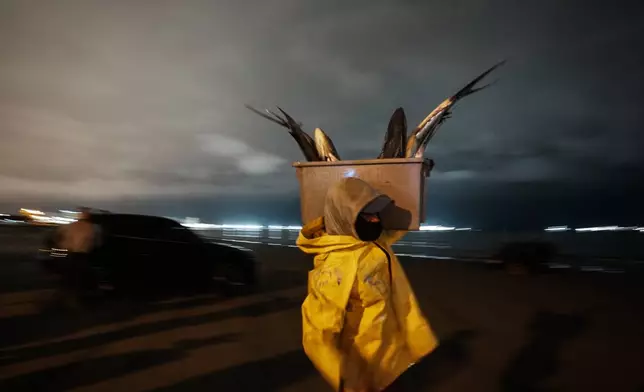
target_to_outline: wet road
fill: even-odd
[[[241,297],[225,297],[214,291],[176,295],[171,298],[141,299],[110,299],[79,312],[43,310],[55,281],[37,270],[36,266],[14,239],[0,252],[0,391],[72,390],[77,391],[221,390],[240,391],[329,391],[300,348],[300,305],[305,293],[305,277],[311,261],[295,248],[253,245],[264,264],[264,286],[258,294]],[[644,391],[644,295],[626,275],[556,273],[528,276],[512,276],[486,265],[407,258],[402,259],[422,305],[441,340],[441,348],[411,370],[400,380],[416,391]]]

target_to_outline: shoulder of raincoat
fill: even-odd
[[[377,390],[383,390],[410,366],[435,349],[438,343],[429,323],[423,316],[407,277],[390,246],[406,233],[398,231],[384,232],[376,242],[363,242],[357,238],[353,223],[362,209],[378,195],[369,187],[354,183],[342,189],[342,185],[330,190],[325,205],[325,215],[306,224],[299,234],[297,245],[304,252],[314,256],[314,267],[308,275],[308,294],[302,306],[303,330],[303,346],[306,353],[325,380],[337,390],[342,379],[349,387],[361,383],[366,383]]]

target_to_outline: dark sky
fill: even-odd
[[[429,184],[428,222],[473,226],[536,226],[554,224],[643,224],[644,133],[644,8],[641,1],[494,1],[472,0],[442,1],[163,1],[55,1],[3,0],[0,4],[0,208],[72,206],[80,203],[130,211],[199,216],[205,219],[297,222],[297,183],[290,163],[303,157],[285,130],[245,110],[244,102],[260,107],[279,105],[305,124],[306,131],[321,126],[333,139],[343,158],[372,158],[378,154],[389,117],[398,105],[405,108],[411,128],[442,100],[480,72],[504,57],[509,61],[491,77],[501,79],[492,88],[461,101],[431,143],[426,154],[437,162]]]

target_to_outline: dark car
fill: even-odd
[[[89,220],[99,228],[97,248],[89,255],[91,276],[97,287],[121,290],[146,290],[151,288],[194,287],[213,284],[213,280],[224,282],[227,287],[235,286],[244,290],[251,289],[258,283],[258,265],[253,251],[242,247],[221,243],[210,242],[173,220],[161,217],[111,213],[109,214],[93,214]],[[57,230],[46,237],[44,248],[40,248],[39,257],[46,270],[61,273],[61,266],[65,266],[66,250],[57,247]]]

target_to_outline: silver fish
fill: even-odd
[[[406,116],[403,108],[400,107],[395,110],[390,119],[380,155],[379,154],[378,159],[389,158],[403,158],[405,155],[405,146],[407,138],[407,125]]]
[[[460,99],[491,86],[493,83],[488,84],[478,88],[473,88],[475,84],[497,68],[504,64],[507,61],[503,60],[493,66],[478,76],[461,89],[456,93],[439,104],[416,128],[407,139],[405,157],[422,157],[429,141],[433,136],[438,128],[446,119],[450,117],[450,110]],[[428,124],[433,123],[433,125]]]
[[[322,160],[317,152],[314,140],[306,133],[301,128],[302,124],[296,121],[289,115],[279,107],[276,108],[282,113],[283,117],[267,109],[266,108],[267,115],[249,105],[245,105],[246,108],[263,117],[288,129],[290,134],[298,144],[307,161],[318,161]]]
[[[337,151],[331,139],[326,135],[322,129],[316,128],[314,131],[314,140],[318,155],[323,161],[327,161],[332,162],[341,160]]]
[[[429,140],[441,125],[442,121],[445,117],[446,112],[441,112],[436,115],[430,119],[430,121],[425,124],[425,126],[418,131],[415,137],[410,137],[408,141],[407,148],[408,151],[414,151],[413,155],[409,156],[410,157],[418,158],[423,156],[424,148],[422,153],[420,149],[422,140]]]

